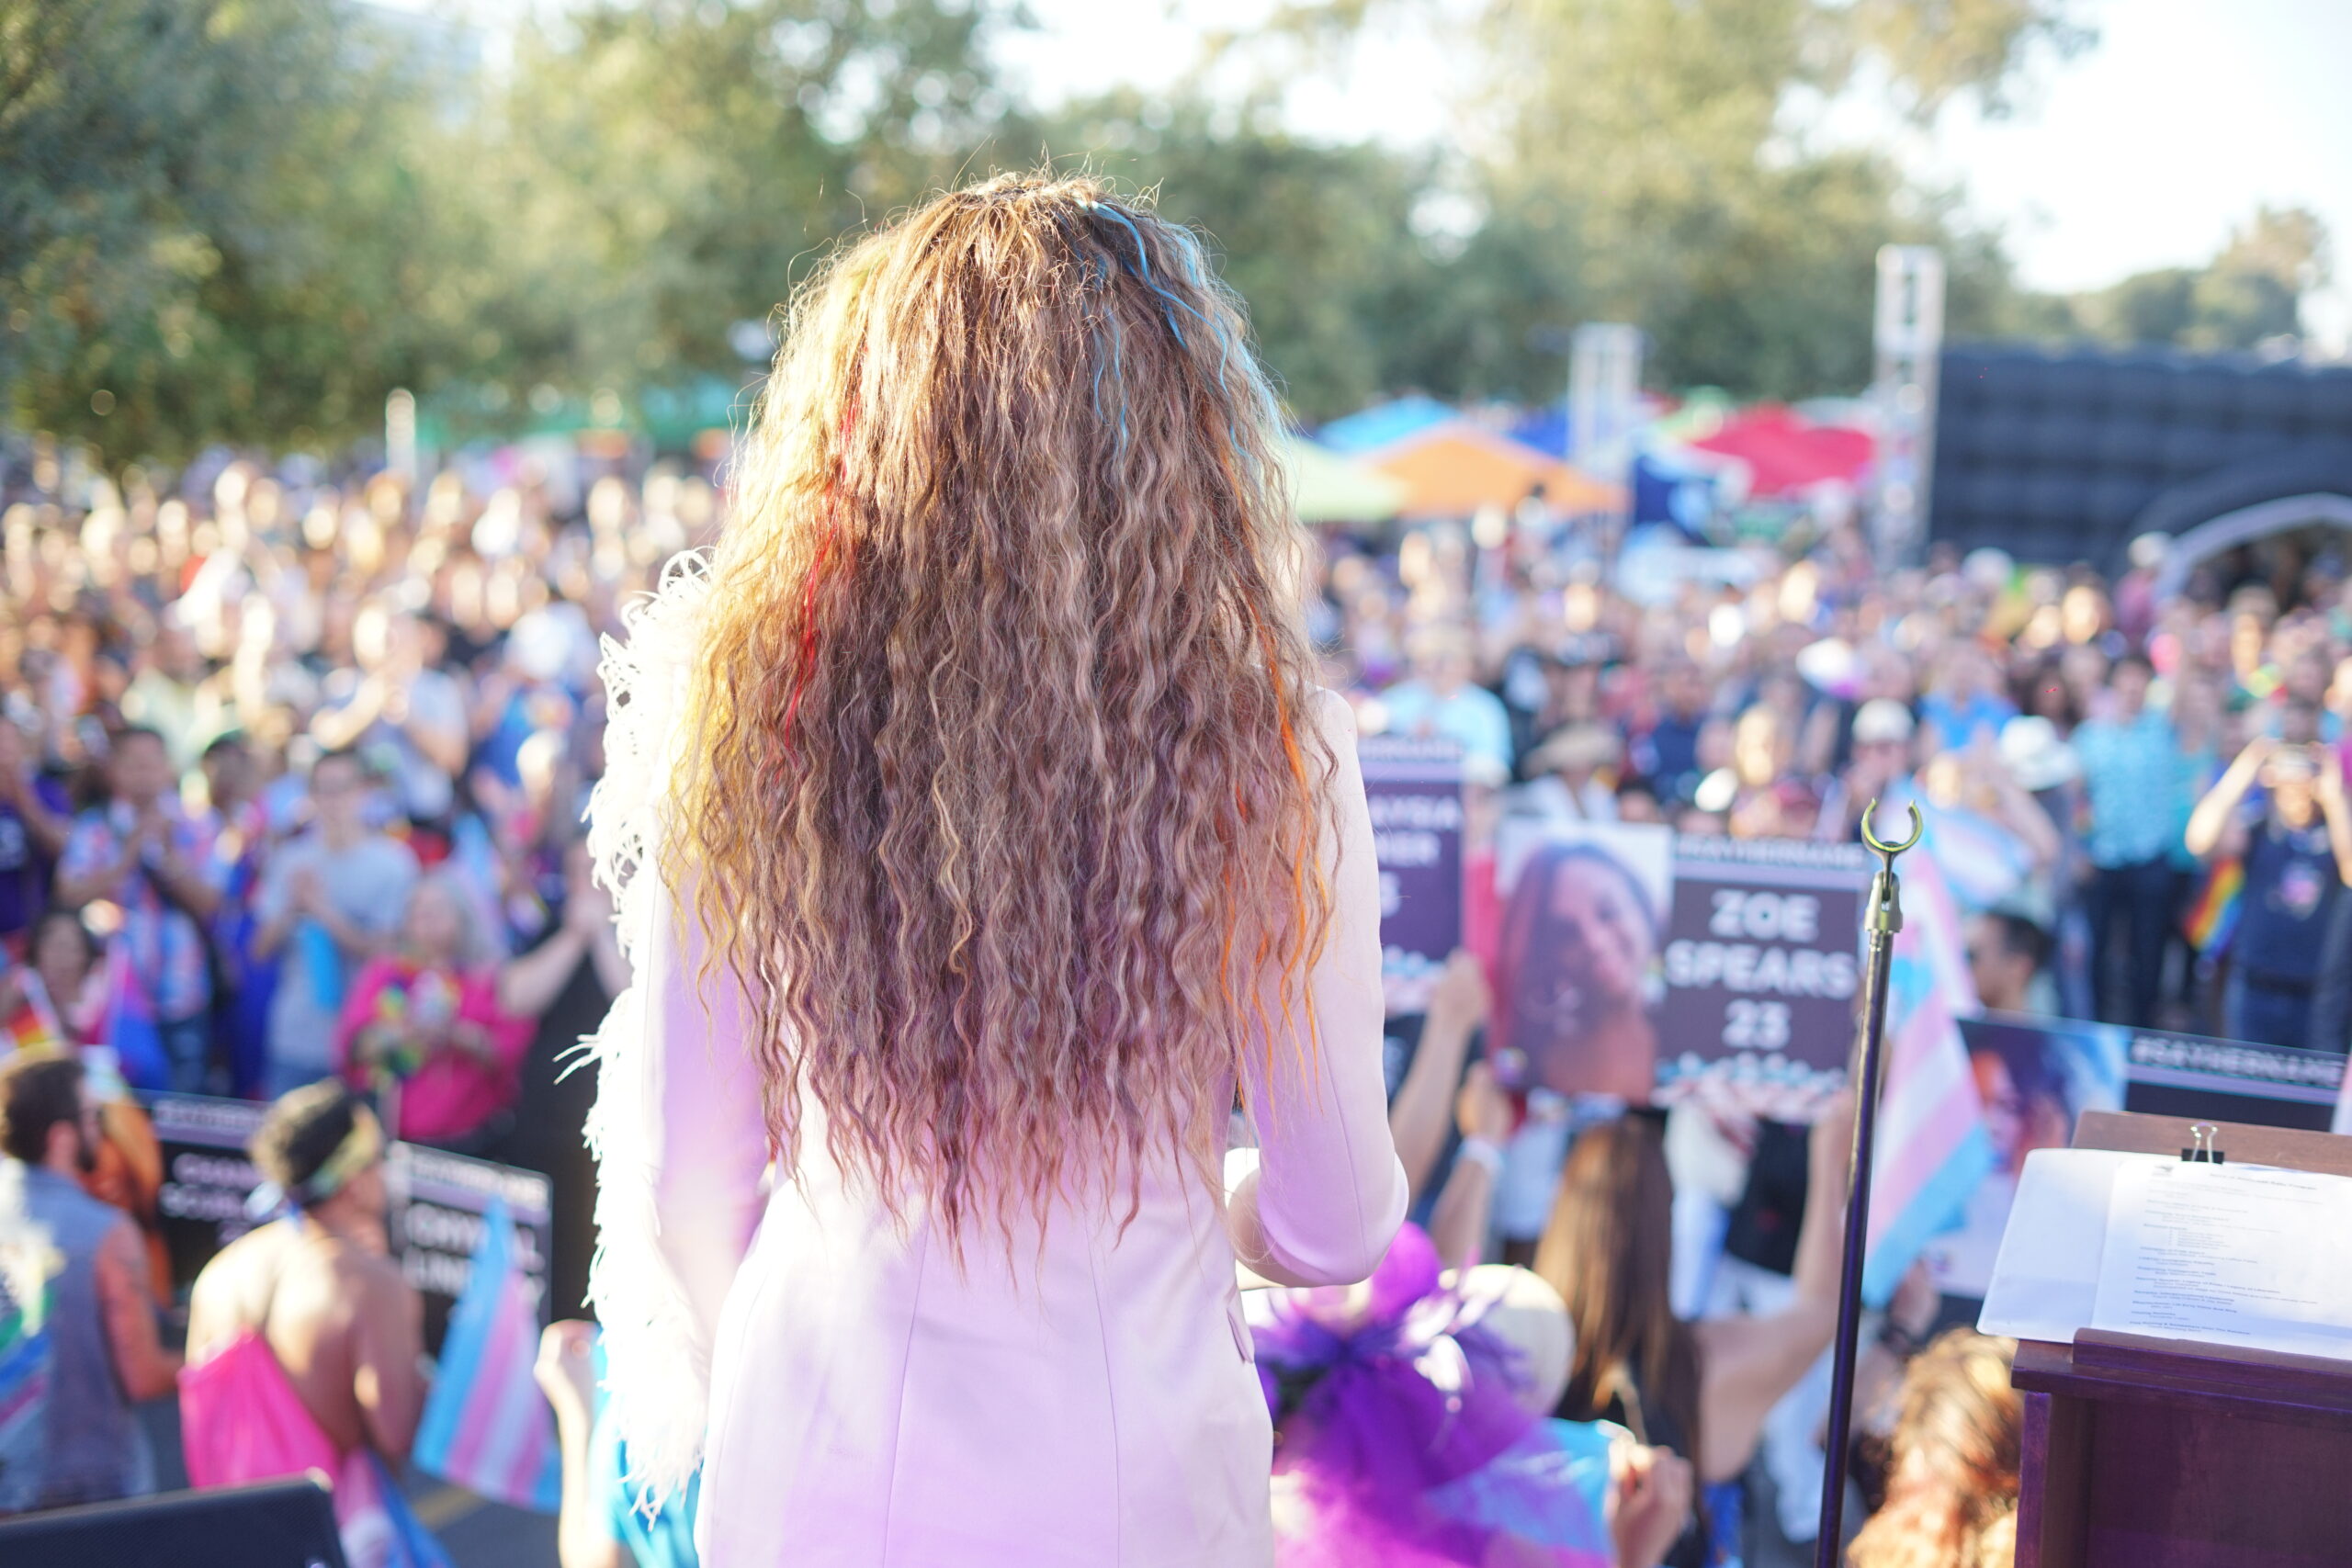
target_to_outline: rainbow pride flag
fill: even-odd
[[[63,1049],[68,1040],[38,971],[26,967],[17,974],[22,1002],[14,1016],[0,1021],[0,1043],[8,1050],[37,1049]]]
[[[21,1512],[35,1506],[52,1367],[52,1348],[46,1320],[53,1302],[54,1287],[46,1278],[48,1240],[28,1226],[13,1235],[0,1235],[0,1514]]]
[[[2233,857],[2215,863],[2208,874],[2199,896],[2182,921],[2183,937],[2201,954],[2213,954],[2224,950],[2234,931],[2240,914],[2245,874],[2242,860]]]
[[[466,1285],[452,1310],[436,1377],[422,1415],[412,1455],[417,1468],[494,1502],[551,1514],[558,1512],[560,1496],[560,1465],[552,1412],[532,1376],[540,1331],[533,1287],[514,1254],[512,1224],[503,1203],[494,1201],[483,1218],[483,1235],[472,1256]]]
[[[1965,960],[1961,912],[1934,857],[1920,854],[1902,863],[1904,927],[1897,934],[1890,974],[1884,1072],[1877,1130],[1862,1290],[1866,1303],[1882,1307],[1932,1237],[1957,1226],[1973,1194],[1996,1164],[1981,1101],[1957,1020],[1981,1009]]]

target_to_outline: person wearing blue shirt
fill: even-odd
[[[2352,876],[2352,812],[2346,809],[2341,757],[2335,750],[2308,740],[2280,742],[2257,735],[2199,802],[2186,830],[2188,846],[2205,859],[2237,858],[2245,867],[2238,923],[2231,941],[2232,968],[2224,993],[2224,1029],[2231,1038],[2268,1044],[2342,1050],[2340,1021],[2324,1021],[2315,1015],[2342,1001],[2321,994],[2344,959],[2334,948],[2335,916]],[[2290,730],[2316,731],[2315,706],[2299,703],[2301,722]]]
[[[1996,675],[1983,653],[1974,647],[1964,647],[1949,653],[1939,671],[1934,689],[1920,700],[1918,718],[1939,735],[1941,750],[1962,750],[1981,738],[1994,739],[2008,719],[2017,716],[2017,707],[1997,690]]]
[[[2086,899],[2092,935],[2091,968],[2095,1010],[2102,1021],[2150,1027],[2159,994],[2163,954],[2174,903],[2175,873],[2171,854],[2182,830],[2181,799],[2189,781],[2169,718],[2145,704],[2154,671],[2145,658],[2133,652],[2118,660],[2109,680],[2114,712],[2079,726],[2072,743],[2083,771],[2089,806],[2088,853],[2094,868]],[[2127,987],[2120,997],[2115,991],[2110,952],[2120,940],[2126,949]]]
[[[1414,634],[1409,649],[1411,677],[1382,694],[1387,716],[1386,732],[1396,735],[1453,739],[1462,746],[1465,755],[1488,758],[1508,771],[1513,761],[1509,712],[1496,694],[1472,682],[1474,661],[1469,634],[1452,626],[1430,626]]]

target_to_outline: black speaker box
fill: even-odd
[[[204,1491],[186,1491],[0,1519],[0,1562],[10,1568],[345,1568],[329,1493],[314,1481],[297,1479]]]

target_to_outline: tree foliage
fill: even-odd
[[[974,7],[919,0],[887,6],[849,0],[746,0],[717,6],[686,0],[600,0],[523,34],[511,88],[484,133],[501,238],[512,247],[502,342],[518,376],[620,388],[696,371],[741,372],[729,335],[735,322],[766,317],[840,235],[949,181],[1004,112],[981,54],[989,15]]]
[[[379,405],[385,388],[458,362],[449,335],[463,323],[437,305],[425,174],[438,134],[424,98],[350,9],[285,0],[0,0],[0,376],[16,419],[90,439],[117,453],[167,452],[209,436],[277,442],[345,431]]]
[[[2301,331],[2301,302],[2304,295],[2328,282],[2327,233],[2319,217],[2304,209],[2265,208],[2233,234],[2211,263],[2201,268],[2165,268],[2133,275],[2103,290],[2080,295],[2064,303],[2064,324],[2074,332],[2123,344],[2165,345],[2204,351],[2253,349],[2270,340],[2295,338]]]
[[[2073,48],[2080,39],[2052,0],[1495,0],[1487,23],[1498,149],[1490,161],[1496,207],[1546,204],[1572,216],[1593,306],[1606,317],[1642,325],[1652,342],[1651,376],[1667,385],[1703,383],[1779,397],[1860,385],[1870,374],[1869,310],[1877,249],[1888,243],[1936,243],[1947,254],[1953,329],[1990,329],[2009,310],[2007,265],[1994,237],[1970,226],[1949,194],[1918,188],[1883,153],[1814,143],[1797,109],[1847,90],[1866,63],[1905,109],[1927,114],[1963,93],[1997,104],[2018,64],[2039,45]]]
[[[324,446],[375,429],[387,390],[409,385],[461,434],[512,429],[548,401],[752,378],[763,322],[841,236],[961,178],[1046,162],[1091,166],[1199,229],[1217,250],[1297,414],[1320,420],[1408,388],[1459,398],[1557,396],[1569,330],[1586,320],[1632,321],[1650,336],[1649,380],[1787,397],[1857,387],[1868,377],[1874,254],[1892,240],[1942,247],[1953,333],[2071,333],[2199,346],[2244,346],[2294,329],[2299,298],[2325,276],[2325,238],[2308,213],[2264,211],[2209,268],[2151,275],[2070,300],[2018,290],[1996,234],[1970,222],[1956,193],[1920,188],[1884,153],[1814,137],[1817,107],[1868,82],[1894,113],[1924,119],[1962,96],[1999,110],[2029,60],[2082,45],[2065,0],[1487,0],[1470,28],[1452,5],[1431,32],[1471,68],[1455,144],[1421,150],[1318,143],[1284,128],[1279,75],[1239,88],[1213,72],[1161,100],[1120,89],[1049,112],[1014,103],[999,76],[994,40],[1019,19],[1008,0],[589,0],[530,9],[499,70],[452,68],[427,19],[312,0],[0,0],[0,420],[97,442],[110,457],[175,457],[212,439]],[[1389,13],[1441,0],[1283,0],[1273,22],[1295,64]]]

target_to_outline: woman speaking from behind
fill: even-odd
[[[707,569],[673,570],[613,661],[608,773],[592,809],[592,841],[618,900],[635,978],[600,1033],[598,1309],[631,1480],[661,1496],[702,1467],[696,1536],[712,1567],[1271,1563],[1269,1421],[1235,1284],[1236,1259],[1277,1283],[1350,1283],[1372,1271],[1401,1220],[1407,1192],[1384,1116],[1376,867],[1347,708],[1316,688],[1299,626],[1274,410],[1238,310],[1190,235],[1088,180],[1004,177],[936,200],[841,254],[800,299],[740,467],[734,516]],[[1218,1175],[1237,1098],[1255,1124],[1261,1165],[1227,1196]]]

